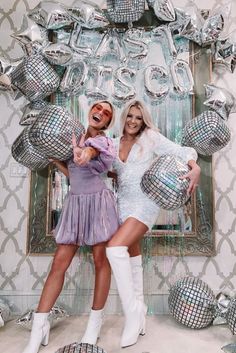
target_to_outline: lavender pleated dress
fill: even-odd
[[[55,239],[58,244],[92,245],[107,241],[110,239],[117,229],[119,224],[116,203],[113,193],[106,185],[102,179],[100,174],[108,170],[111,166],[116,154],[113,142],[107,137],[99,135],[93,138],[90,138],[85,141],[85,147],[90,146],[95,148],[100,152],[99,156],[93,159],[85,166],[79,166],[74,163],[72,159],[68,161],[68,166],[70,182],[70,189],[64,202],[62,213],[55,231]]]

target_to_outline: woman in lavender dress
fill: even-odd
[[[49,275],[44,286],[38,307],[34,317],[30,340],[23,353],[37,353],[41,345],[47,345],[49,337],[50,325],[48,319],[49,313],[60,293],[63,286],[65,274],[79,246],[84,245],[92,245],[96,276],[94,297],[92,310],[90,316],[90,327],[95,321],[96,331],[100,331],[101,321],[101,313],[107,297],[110,285],[110,267],[105,255],[105,244],[118,228],[118,218],[114,196],[99,175],[109,169],[115,157],[115,150],[112,141],[106,137],[103,131],[111,124],[114,118],[113,106],[105,100],[94,104],[91,108],[88,117],[88,130],[81,140],[79,146],[76,145],[76,138],[73,136],[74,158],[66,163],[55,161],[56,166],[70,179],[70,190],[65,201],[60,219],[55,232],[57,247]],[[87,336],[83,339],[87,342]]]

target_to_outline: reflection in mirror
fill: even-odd
[[[88,46],[96,49],[94,57],[90,59],[87,80],[85,84],[84,91],[80,94],[68,96],[66,92],[55,94],[52,99],[54,104],[66,106],[86,127],[86,118],[89,107],[94,101],[102,98],[112,101],[116,108],[116,122],[109,136],[114,137],[119,135],[119,117],[125,103],[132,94],[138,99],[143,100],[150,110],[154,122],[162,134],[177,143],[181,143],[181,135],[184,124],[203,111],[204,88],[203,84],[210,81],[211,68],[210,63],[210,54],[203,48],[195,47],[187,39],[179,38],[175,39],[174,43],[168,43],[168,38],[163,37],[148,24],[142,23],[139,35],[145,45],[136,47],[131,45],[132,40],[127,37],[126,29],[121,28],[108,32],[107,36],[101,31],[82,30],[76,48]],[[179,255],[180,246],[182,255],[214,255],[212,174],[211,169],[211,157],[200,157],[198,161],[202,170],[200,186],[196,193],[181,209],[174,211],[163,211],[152,228],[151,232],[146,234],[146,239],[153,238],[152,252],[157,255]],[[28,252],[33,253],[52,253],[55,248],[52,233],[56,226],[62,207],[65,196],[69,188],[69,182],[57,169],[51,167],[45,170],[32,173],[29,224]],[[70,39],[70,32],[63,29],[54,32],[54,40],[63,43],[68,43]],[[117,35],[120,39],[115,43],[122,43],[127,46],[128,54],[127,61],[124,65],[123,46],[115,47],[113,38],[117,39]],[[192,88],[191,75],[194,79],[194,95],[191,94]],[[141,60],[136,59],[140,51],[144,54]],[[168,246],[169,238],[173,240],[171,250]],[[41,205],[40,212],[34,210]],[[181,65],[182,60],[189,64]],[[186,67],[191,67],[192,74]],[[173,65],[173,61],[181,64]],[[177,54],[177,59],[172,58]]]

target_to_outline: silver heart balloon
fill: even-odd
[[[141,188],[143,192],[159,206],[164,209],[170,210],[174,210],[179,208],[185,204],[189,197],[187,190],[189,186],[189,180],[185,179],[182,180],[178,178],[184,175],[189,172],[190,168],[188,166],[181,158],[171,155],[166,154],[155,159],[150,167],[144,174],[141,181]]]

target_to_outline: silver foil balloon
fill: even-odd
[[[191,147],[195,148],[197,152],[203,155],[211,155],[224,147],[228,144],[230,140],[231,134],[229,129],[220,116],[214,111],[209,110],[202,113],[187,123],[183,130],[182,141],[182,145]]]
[[[91,29],[103,27],[104,27],[110,24],[104,13],[102,9],[95,3],[91,1],[79,0],[75,0],[72,5],[67,7],[67,11],[70,16],[71,16],[72,20],[76,22],[83,27]]]
[[[19,122],[19,124],[23,126],[27,125],[31,125],[37,118],[40,112],[48,103],[44,101],[36,101],[28,104],[22,109],[21,109],[23,114]]]
[[[234,72],[236,65],[236,31],[233,31],[227,38],[217,41],[215,45],[215,52],[213,58],[213,63],[222,65],[225,67],[232,73]]]
[[[214,316],[214,295],[212,291],[205,282],[197,278],[187,277],[178,281],[173,285],[171,286],[168,301],[170,312],[176,320],[186,326],[194,329],[198,329],[206,327],[212,323]]]
[[[42,49],[42,53],[49,62],[54,65],[67,65],[70,63],[73,56],[73,52],[69,45],[68,45],[61,43],[57,43],[53,44],[50,44],[45,47]]]
[[[88,68],[84,61],[79,61],[79,62],[69,65],[66,69],[63,75],[63,77],[60,84],[60,91],[68,94],[69,95],[76,95],[81,94],[82,91],[88,79]]]
[[[74,342],[61,348],[54,353],[106,353],[104,349],[95,345],[90,345],[92,344]]]
[[[112,94],[115,99],[122,102],[125,102],[132,99],[136,96],[136,92],[134,88],[130,83],[131,78],[135,75],[135,71],[127,67],[120,67],[115,71],[114,76],[114,81],[115,85],[113,94]],[[128,75],[128,80],[126,80],[126,79]]]
[[[29,136],[31,143],[49,158],[52,158],[60,160],[67,160],[72,156],[73,152],[71,143],[73,131],[78,138],[84,131],[82,124],[71,115],[65,108],[58,106],[53,105],[49,105],[41,111],[36,120],[30,128]]]
[[[23,20],[23,24],[22,28],[18,31],[10,35],[14,38],[17,39],[19,43],[23,46],[27,45],[28,44],[36,42],[38,43],[45,44],[48,40],[48,34],[47,30],[43,27],[39,25],[32,20],[26,16],[24,16]]]
[[[60,305],[54,305],[50,311],[48,318],[48,319],[50,323],[50,327],[52,328],[60,321],[65,318],[69,316],[66,310]],[[16,323],[26,329],[31,330],[33,321],[33,315],[35,311],[34,309],[30,309],[20,317],[17,319]]]
[[[224,17],[221,15],[223,14],[216,14],[213,16],[209,16],[211,17],[207,18],[202,28],[202,36],[201,34],[202,41],[202,45],[208,45],[214,42],[218,39],[224,28],[224,22],[225,24]]]
[[[125,62],[127,58],[126,57],[125,50],[124,48],[121,40],[119,34],[116,29],[109,29],[103,36],[97,47],[95,51],[95,56],[98,60],[99,59],[103,58],[104,56],[111,55],[115,56],[119,61],[120,62]]]
[[[48,159],[45,156],[42,151],[38,150],[37,148],[33,146],[29,139],[29,127],[26,127],[20,134],[13,143],[11,150],[12,155],[15,160],[19,163],[23,165],[32,170],[39,170],[45,168],[49,163]]]
[[[219,87],[213,84],[205,84],[204,87],[205,87],[206,99],[203,104],[210,108],[214,110],[225,120],[227,120],[231,111],[236,108],[235,107],[235,98],[229,91],[224,88]]]
[[[153,8],[154,11],[157,18],[161,21],[168,21],[166,22],[174,21],[175,19],[175,10],[171,0],[147,0],[149,6]]]
[[[69,43],[69,45],[75,52],[84,57],[89,57],[91,56],[93,52],[92,48],[85,46],[81,46],[79,45],[81,34],[82,36],[82,28],[80,24],[74,23],[74,27],[72,31],[71,32]]]
[[[4,326],[4,325],[10,318],[11,314],[11,310],[6,300],[5,300],[1,298],[0,299],[0,327]]]
[[[169,155],[167,154],[155,159],[150,167],[144,174],[141,181],[141,187],[142,191],[160,207],[164,209],[170,210],[174,210],[179,208],[185,204],[189,197],[187,191],[189,184],[189,180],[185,179],[181,180],[180,177],[188,173],[190,169],[186,163],[180,158],[173,155]]]
[[[167,71],[164,67],[156,65],[150,65],[145,69],[144,78],[144,84],[147,95],[153,99],[162,100],[160,99],[165,98],[169,91],[169,76]],[[159,82],[159,86],[157,89],[153,84],[153,80],[158,80]]]
[[[28,12],[28,17],[45,28],[54,30],[68,25],[72,22],[71,18],[68,14],[67,12],[62,5],[58,2],[48,0],[50,1],[40,1],[38,5],[34,8]]]
[[[143,41],[142,40],[143,31],[140,29],[135,28],[131,28],[126,31],[124,37],[124,41],[127,45],[127,48],[132,48],[133,50],[128,52],[128,58],[133,60],[134,59],[141,60],[147,57],[148,53],[148,45]]]
[[[169,50],[170,54],[172,58],[176,58],[177,56],[177,52],[172,35],[170,29],[166,26],[160,26],[155,28],[154,28],[151,33],[151,35],[152,39],[156,40],[157,39],[162,42],[163,42],[163,38],[167,43],[167,46]]]
[[[107,10],[108,18],[112,21],[110,22],[119,23],[124,23],[133,22],[139,20],[142,16],[144,12],[145,8],[145,1],[143,0],[122,0],[124,1],[116,0],[107,0]]]
[[[101,65],[97,65],[99,66],[92,66],[90,72],[92,76],[92,88],[86,90],[86,96],[95,100],[99,100],[106,99],[108,98],[108,94],[109,93],[105,92],[103,83],[106,75],[111,77],[112,73],[112,68]]]
[[[191,70],[188,63],[186,61],[182,60],[176,60],[172,62],[171,61],[170,70],[172,78],[174,91],[178,93],[179,94],[193,94],[194,84],[194,82]],[[184,75],[184,79],[180,77]]]
[[[36,100],[42,99],[54,92],[58,87],[60,82],[60,78],[54,69],[46,60],[42,55],[33,55],[29,57],[27,57],[23,60],[10,75],[13,84],[31,101]]]

